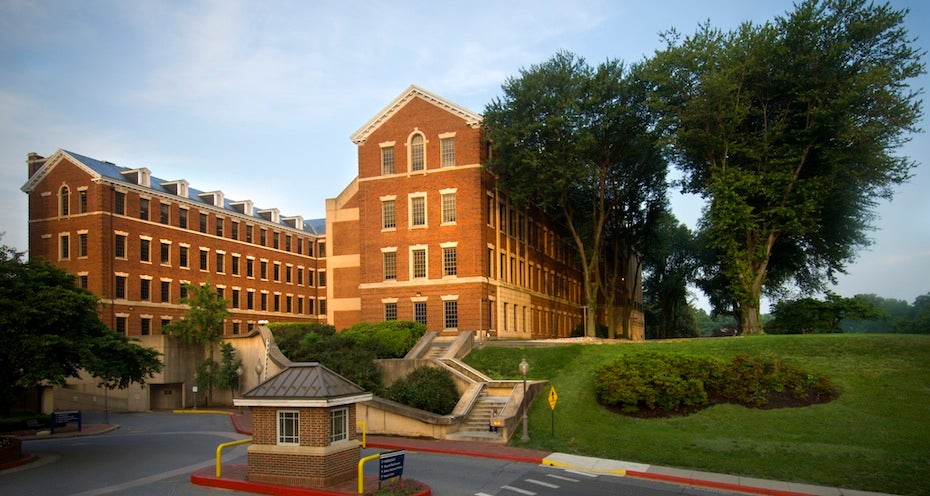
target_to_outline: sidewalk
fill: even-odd
[[[636,463],[541,451],[489,443],[406,438],[379,436],[367,436],[367,444],[369,448],[398,449],[466,456],[473,456],[539,464],[594,473],[631,477],[678,484],[686,486],[773,496],[889,496],[879,493],[753,478]],[[250,413],[235,413],[230,414],[234,425],[240,433],[251,435],[252,421]],[[334,493],[316,492],[291,494],[340,494]]]

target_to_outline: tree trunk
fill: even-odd
[[[738,328],[741,335],[760,335],[765,334],[761,324],[760,305],[760,300],[758,297],[752,302],[744,302],[740,304],[736,312]]]

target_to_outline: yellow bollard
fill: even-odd
[[[227,447],[237,446],[238,445],[250,443],[252,440],[252,438],[247,438],[241,440],[223,443],[218,446],[216,450],[216,462],[215,473],[217,478],[221,477],[222,470],[221,466],[222,460],[222,450]]]
[[[358,494],[364,494],[364,469],[363,467],[365,462],[380,458],[380,454],[375,454],[360,459],[358,463]]]
[[[357,426],[361,425],[362,427],[362,434],[361,447],[366,449],[367,445],[366,438],[367,424],[365,421],[357,421],[356,424]]]

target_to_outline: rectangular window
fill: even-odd
[[[232,334],[235,335],[239,334],[240,330],[240,323],[234,321],[232,324]]]
[[[382,252],[383,258],[383,264],[384,280],[396,280],[396,252]]]
[[[426,198],[422,196],[410,198],[410,226],[423,226],[427,225],[426,214]]]
[[[268,272],[267,261],[263,260],[261,261],[260,262],[260,277],[263,281],[268,279]]]
[[[458,310],[457,301],[453,300],[449,301],[444,301],[444,327],[447,329],[453,329],[458,328]]]
[[[231,221],[231,239],[236,240],[240,239],[239,238],[239,222],[235,221]]]
[[[297,253],[299,254],[303,254],[303,239],[299,237],[295,239]]]
[[[381,147],[381,174],[384,175],[395,174],[394,146],[390,146],[388,147]]]
[[[297,284],[302,286],[304,283],[304,272],[302,267],[298,267],[296,271],[297,279]]]
[[[308,285],[312,287],[314,286],[316,281],[315,276],[315,271],[309,268],[307,273],[308,279]]]
[[[411,267],[411,278],[427,278],[427,264],[426,249],[414,249],[411,253],[412,262]]]
[[[285,267],[285,283],[290,284],[292,283],[292,277],[293,267],[289,265]]]
[[[115,281],[115,297],[118,299],[126,299],[126,276],[117,275]]]
[[[299,445],[300,441],[299,433],[300,433],[299,411],[293,410],[279,410],[277,413],[277,444],[282,445]]]
[[[151,240],[142,238],[144,239],[140,239],[140,261],[145,262],[151,262],[150,254],[150,250]]]
[[[216,256],[216,264],[215,269],[217,273],[225,273],[225,254],[217,251]]]
[[[285,251],[290,252],[291,252],[292,242],[292,238],[290,235],[286,235],[285,238]]]
[[[120,234],[116,234],[115,239],[115,251],[114,253],[116,258],[121,258],[125,259],[126,257],[127,236]]]
[[[122,192],[115,192],[114,203],[114,212],[119,215],[125,215],[126,205],[126,194]]]
[[[79,190],[79,213],[87,213],[87,190]]]
[[[339,442],[348,440],[348,421],[349,417],[347,408],[339,408],[331,410],[331,443]]]
[[[382,229],[391,229],[396,228],[396,220],[395,201],[393,200],[382,201]]]
[[[204,271],[208,271],[208,257],[209,249],[200,249],[200,270]]]
[[[273,265],[273,280],[276,282],[280,282],[281,264],[277,262],[276,261]]]
[[[427,306],[426,302],[414,302],[413,308],[414,318],[415,322],[427,325]]]
[[[326,272],[321,270],[318,274],[319,284],[317,284],[321,287],[325,287],[326,285]]]
[[[179,209],[178,223],[180,228],[184,229],[188,229],[188,209],[183,208]]]
[[[166,203],[160,202],[159,206],[160,210],[160,223],[166,225],[170,224],[170,205]]]
[[[221,237],[223,236],[224,228],[224,219],[222,218],[216,218],[215,221],[215,230],[216,236]]]
[[[456,193],[441,194],[442,218],[441,223],[456,223]]]
[[[189,288],[189,284],[184,282],[181,282],[179,288],[179,297],[182,302],[186,302],[188,295]]]
[[[189,252],[189,248],[185,246],[179,246],[179,266],[184,268],[188,268],[189,266],[188,256]]]
[[[291,313],[292,311],[292,296],[286,294],[285,299],[285,312],[287,313]]]
[[[248,243],[252,243],[253,241],[253,226],[249,225],[246,225],[245,231],[246,237],[246,242]]]
[[[441,163],[441,167],[455,166],[455,140],[454,136],[449,138],[444,138],[440,139]]]
[[[390,321],[397,320],[397,303],[384,303],[384,321]]]
[[[299,296],[297,300],[297,313],[299,314],[303,314],[304,297],[303,296]]]
[[[145,301],[150,301],[151,297],[151,279],[140,279],[140,300]]]
[[[232,308],[237,309],[239,308],[239,304],[240,290],[236,289],[233,289],[231,295],[231,304]]]
[[[116,327],[115,332],[121,335],[127,335],[127,317],[123,316],[116,316]]]
[[[84,289],[88,289],[88,276],[86,275],[80,275],[79,277],[79,281],[80,287]]]
[[[264,292],[262,293],[261,294],[260,301],[261,307],[259,308],[265,312],[268,308],[268,294]]]
[[[248,258],[247,257],[246,264],[246,276],[249,278],[254,278],[254,259]]]
[[[273,248],[275,249],[279,249],[279,242],[280,236],[278,232],[273,232],[272,236],[273,244]]]
[[[247,291],[247,309],[249,310],[253,310],[254,308],[254,291]]]
[[[318,301],[318,314],[321,315],[325,315],[327,312],[326,300],[324,299]]]
[[[443,256],[443,276],[453,276],[457,275],[457,248],[455,247],[442,248]]]
[[[88,233],[79,233],[79,257],[88,257]]]
[[[231,255],[231,274],[237,277],[240,273],[239,270],[240,260],[240,256],[236,255]]]
[[[322,257],[321,258],[326,256],[326,243],[324,242],[320,242],[322,243],[319,243],[318,253],[318,257]]]
[[[201,212],[199,215],[199,228],[200,232],[205,233],[207,232],[208,216],[206,213]]]
[[[259,243],[262,247],[267,245],[267,230],[265,229],[260,229],[259,234],[260,234],[259,239]]]
[[[139,219],[149,221],[149,203],[150,203],[149,199],[144,198],[140,198],[140,210]]]
[[[160,258],[161,264],[166,265],[170,265],[170,243],[162,242],[160,244]]]
[[[160,291],[161,295],[160,301],[164,303],[170,302],[170,281],[160,281]]]

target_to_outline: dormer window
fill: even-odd
[[[214,191],[212,192],[206,192],[198,194],[198,197],[207,203],[217,207],[224,207],[224,194],[220,191]]]
[[[166,182],[160,184],[165,190],[177,196],[188,198],[188,182],[182,179],[181,180]]]
[[[280,217],[279,209],[275,208],[270,209],[262,209],[257,212],[260,217],[271,222],[275,223],[279,223],[279,215]]]
[[[249,216],[253,216],[253,202],[250,200],[246,200],[242,201],[230,202],[230,207],[234,210],[242,214]]]
[[[151,173],[149,169],[145,168],[140,168],[136,169],[132,169],[123,171],[120,173],[125,177],[127,181],[146,187],[150,187],[150,183]]]
[[[303,218],[299,216],[292,217],[286,217],[282,218],[282,223],[289,227],[296,229],[301,229],[303,225]]]

